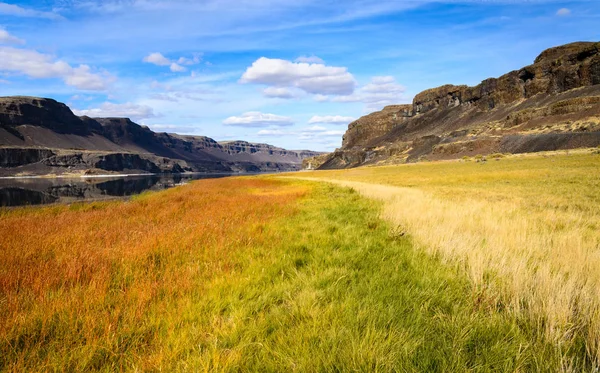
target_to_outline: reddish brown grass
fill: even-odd
[[[145,334],[143,326],[144,322],[165,326],[169,318],[144,320],[147,315],[175,312],[191,299],[189,295],[202,296],[202,284],[221,274],[236,270],[235,253],[265,239],[262,226],[271,219],[290,213],[289,204],[305,192],[300,186],[281,188],[281,182],[265,180],[233,178],[201,181],[167,191],[145,195],[128,201],[53,206],[0,211],[0,344],[1,365],[9,363],[12,370],[26,368],[29,356],[76,369],[82,365],[76,361],[68,361],[67,350],[75,348],[90,348],[89,360],[99,359],[98,364],[105,367],[107,360],[127,364],[113,355],[121,353],[127,354],[132,347],[153,349],[157,327]],[[129,330],[134,343],[123,339],[123,334]],[[62,351],[61,356],[50,356],[47,351]],[[177,325],[166,325],[166,333]],[[105,349],[110,356],[97,355]],[[55,342],[62,346],[49,348]]]

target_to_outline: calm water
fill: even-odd
[[[48,179],[42,178],[20,179],[0,179],[0,206],[38,205],[59,202],[67,203],[80,201],[110,199],[138,194],[147,190],[162,190],[197,179],[216,178],[231,176],[224,174],[187,174],[185,175],[155,175],[96,178],[62,178]]]

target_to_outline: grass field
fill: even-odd
[[[233,178],[197,181],[185,186],[120,201],[0,210],[0,371],[482,371],[592,371],[597,353],[597,275],[600,156],[583,155],[542,158],[510,158],[485,164],[450,162],[291,175],[326,179],[343,185],[274,177]]]
[[[384,201],[384,215],[399,231],[410,233],[421,248],[448,263],[453,263],[468,274],[474,287],[474,297],[494,309],[504,309],[518,317],[525,317],[538,326],[556,346],[583,346],[586,356],[598,363],[600,354],[600,158],[597,151],[571,154],[514,156],[486,162],[443,162],[383,167],[371,167],[348,170],[302,173],[302,177],[315,177],[352,187],[369,197]]]

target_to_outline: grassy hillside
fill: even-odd
[[[270,176],[208,180],[123,201],[0,210],[0,371],[359,371],[585,371],[593,369],[596,307],[594,259],[598,248],[598,182],[600,155],[587,154],[544,158],[513,158],[481,164],[476,162],[426,164],[292,175],[323,178],[346,184],[377,201],[363,197],[353,189],[329,184]],[[566,298],[571,308],[561,308]]]

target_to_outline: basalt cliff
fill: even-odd
[[[244,141],[218,142],[206,136],[189,136],[165,133],[157,133],[126,118],[100,118],[78,117],[64,104],[51,99],[31,97],[0,97],[0,176],[17,176],[77,173],[171,173],[194,172],[270,172],[299,170],[304,158],[321,154],[309,151],[292,151],[265,144],[248,143]]]
[[[430,160],[448,159],[493,153],[520,153],[599,146],[600,142],[600,42],[580,42],[549,49],[541,53],[533,64],[499,77],[485,80],[475,87],[447,85],[427,90],[416,95],[412,104],[387,106],[383,110],[364,116],[349,124],[341,148],[326,156],[315,158],[313,162],[305,159],[305,164],[324,169],[355,167],[361,165],[412,162],[425,159]]]

